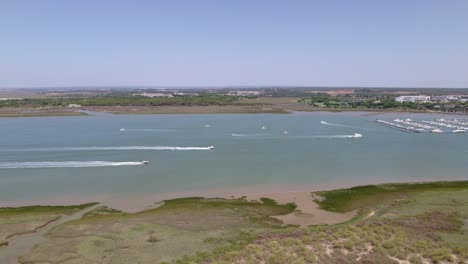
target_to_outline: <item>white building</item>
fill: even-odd
[[[154,97],[166,97],[170,98],[175,97],[171,94],[167,93],[149,93],[143,92],[145,93],[133,94],[131,95],[136,96],[140,96],[153,98]]]
[[[228,95],[239,96],[258,96],[262,94],[262,92],[260,91],[235,91],[228,93]]]
[[[0,98],[0,101],[15,100],[24,100],[21,98]]]
[[[400,96],[395,98],[395,101],[401,103],[409,102],[414,103],[425,103],[430,101],[431,97],[429,96],[421,95],[417,95],[419,96]]]

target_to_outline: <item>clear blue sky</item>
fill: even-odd
[[[249,85],[352,86],[456,87],[468,87],[468,0],[417,0],[321,1],[229,0],[108,1],[84,0],[74,1],[2,0],[0,4],[0,87],[89,86],[121,85],[188,86]]]

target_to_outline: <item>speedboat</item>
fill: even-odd
[[[208,149],[210,150],[214,149],[214,146],[209,146]]]
[[[262,130],[266,130],[266,127],[264,126],[261,127]]]
[[[121,127],[120,131],[126,131],[126,129],[122,128]]]
[[[355,138],[361,138],[362,136],[362,134],[357,133],[353,133],[352,137]]]
[[[287,131],[283,131],[283,134],[287,134],[289,132]]]
[[[456,133],[464,133],[467,131],[463,129],[456,129],[451,132]]]
[[[437,128],[436,129],[432,129],[431,132],[434,133],[442,133],[443,131],[441,129]]]
[[[150,164],[149,163],[149,161],[147,161],[141,160],[143,161],[139,161],[144,165]]]
[[[208,128],[212,126],[208,124],[204,126],[204,127]]]

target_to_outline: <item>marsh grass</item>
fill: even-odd
[[[374,207],[388,201],[394,201],[400,199],[405,199],[413,193],[429,190],[460,190],[468,187],[468,181],[456,181],[452,182],[441,182],[419,183],[386,184],[378,185],[371,185],[354,187],[347,189],[341,189],[329,191],[321,191],[315,193],[324,198],[316,201],[322,209],[335,212],[346,212],[354,210],[360,210],[365,208]]]

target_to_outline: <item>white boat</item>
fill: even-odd
[[[464,133],[467,131],[463,129],[456,129],[451,132],[456,133]]]
[[[264,126],[261,127],[262,130],[266,130],[266,127]]]
[[[204,127],[208,128],[212,126],[208,124],[204,126]]]
[[[288,131],[283,131],[283,134],[288,134]]]
[[[122,128],[121,127],[120,131],[126,131],[126,129]]]
[[[431,132],[434,133],[440,133],[444,132],[440,129],[436,128],[437,129],[432,129]]]
[[[139,161],[144,165],[150,164],[149,163],[149,161],[147,161],[141,160],[143,161]]]
[[[212,150],[213,148],[214,150],[214,146],[209,146],[208,149]]]
[[[361,135],[363,134],[355,133],[350,137],[356,138],[360,138],[363,136]]]

